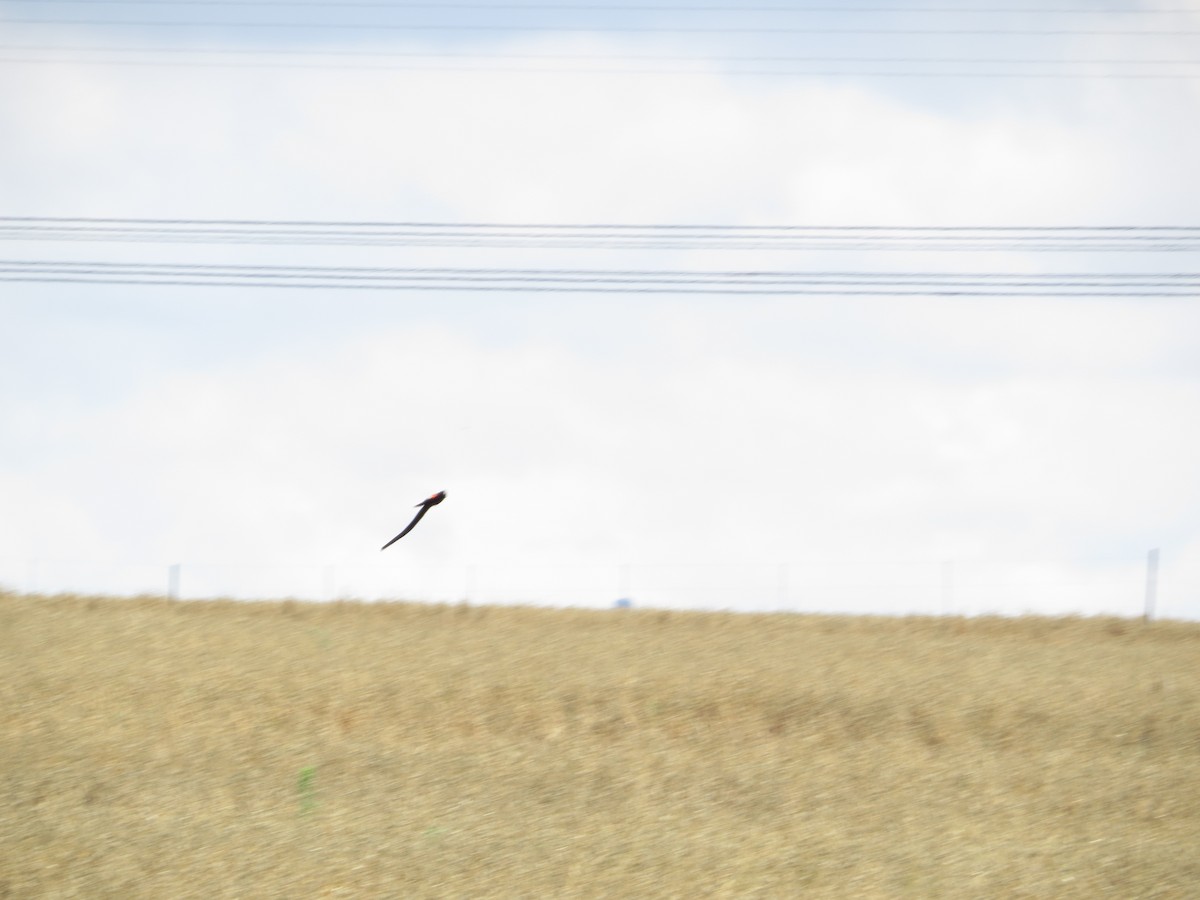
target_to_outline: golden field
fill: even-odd
[[[413,604],[183,602],[0,594],[0,897],[404,897],[1200,898],[1200,625],[1108,619],[886,618],[428,606]]]

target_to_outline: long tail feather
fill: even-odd
[[[421,504],[421,508],[412,520],[402,531],[383,546],[381,551],[386,549],[411,531],[425,514],[429,507],[425,505]]]

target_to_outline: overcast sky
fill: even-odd
[[[1161,548],[1160,613],[1200,616],[1200,298],[785,295],[416,291],[0,282],[0,290],[0,583],[16,589],[165,590],[167,565],[181,562],[183,595],[402,597],[605,604],[625,595],[642,605],[871,611],[1142,612],[1147,550]],[[891,13],[703,12],[424,10],[287,4],[0,3],[0,216],[482,223],[957,226],[1200,225],[1200,14],[1158,13],[1166,4],[1079,4],[1108,14],[924,13],[899,3]],[[981,273],[1197,273],[1200,253],[859,250],[741,250],[279,245],[17,240],[9,228],[0,259],[30,261],[626,270]],[[443,488],[450,495],[403,541],[380,553],[425,496]]]

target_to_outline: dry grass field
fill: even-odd
[[[1200,898],[1200,625],[1099,619],[902,619],[356,604],[193,602],[26,596],[0,595],[0,897],[477,897]]]

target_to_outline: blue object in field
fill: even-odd
[[[621,598],[616,600],[614,604],[615,608],[628,608],[632,607],[632,600],[629,598]]]

